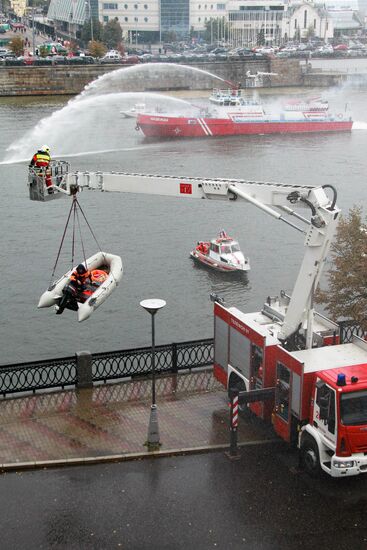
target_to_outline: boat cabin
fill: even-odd
[[[214,252],[214,253],[219,255],[224,254],[230,254],[236,252],[240,252],[240,248],[239,243],[230,239],[223,240],[225,239],[222,240],[215,240],[211,241],[210,246],[210,251]]]
[[[209,97],[209,101],[214,104],[222,106],[238,106],[255,105],[259,105],[259,102],[253,99],[241,97],[241,90],[237,89],[230,89],[224,90],[218,89],[214,89],[211,96]]]

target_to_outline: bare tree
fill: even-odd
[[[338,226],[335,242],[331,246],[331,266],[327,274],[328,290],[319,290],[316,295],[316,302],[325,304],[325,308],[334,320],[351,319],[360,324],[364,330],[367,330],[367,222],[362,220],[362,208],[354,206],[349,212],[347,217],[341,216]]]

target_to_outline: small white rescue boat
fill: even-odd
[[[99,307],[110,295],[114,291],[122,277],[123,273],[122,259],[119,256],[103,252],[99,252],[86,260],[83,264],[91,273],[91,281],[81,292],[76,292],[75,288],[70,283],[70,278],[76,266],[65,274],[58,280],[52,283],[50,287],[42,294],[38,304],[38,308],[55,306],[56,313],[60,313],[60,303],[63,298],[63,305],[62,309],[67,308],[78,312],[78,322],[88,319],[95,309]]]
[[[144,103],[136,103],[135,105],[128,110],[121,110],[120,113],[126,118],[136,118],[139,113],[144,113],[146,110],[146,104]]]
[[[245,272],[250,270],[250,263],[248,258],[244,257],[238,242],[227,235],[225,231],[221,231],[218,237],[209,241],[200,241],[190,255],[193,259],[220,271],[240,271]]]

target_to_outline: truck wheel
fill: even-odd
[[[318,447],[314,439],[310,437],[305,437],[301,444],[300,453],[300,461],[301,465],[310,476],[314,478],[318,477],[321,473],[322,470],[320,465],[320,461]]]

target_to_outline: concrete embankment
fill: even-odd
[[[257,71],[277,73],[265,84],[272,87],[287,86],[302,86],[303,78],[300,61],[296,60],[284,60],[273,59],[265,60],[211,62],[185,65],[199,70],[194,71],[186,70],[180,65],[171,64],[168,70],[162,70],[162,65],[148,64],[135,66],[136,70],[126,72],[126,78],[110,81],[109,91],[149,91],[189,89],[194,90],[212,89],[216,85],[221,86],[220,82],[216,82],[207,72],[214,74],[225,80],[245,85],[247,71],[254,75]],[[0,67],[0,96],[74,95],[80,93],[86,85],[107,73],[119,70],[125,71],[128,66],[97,65],[49,66]]]

